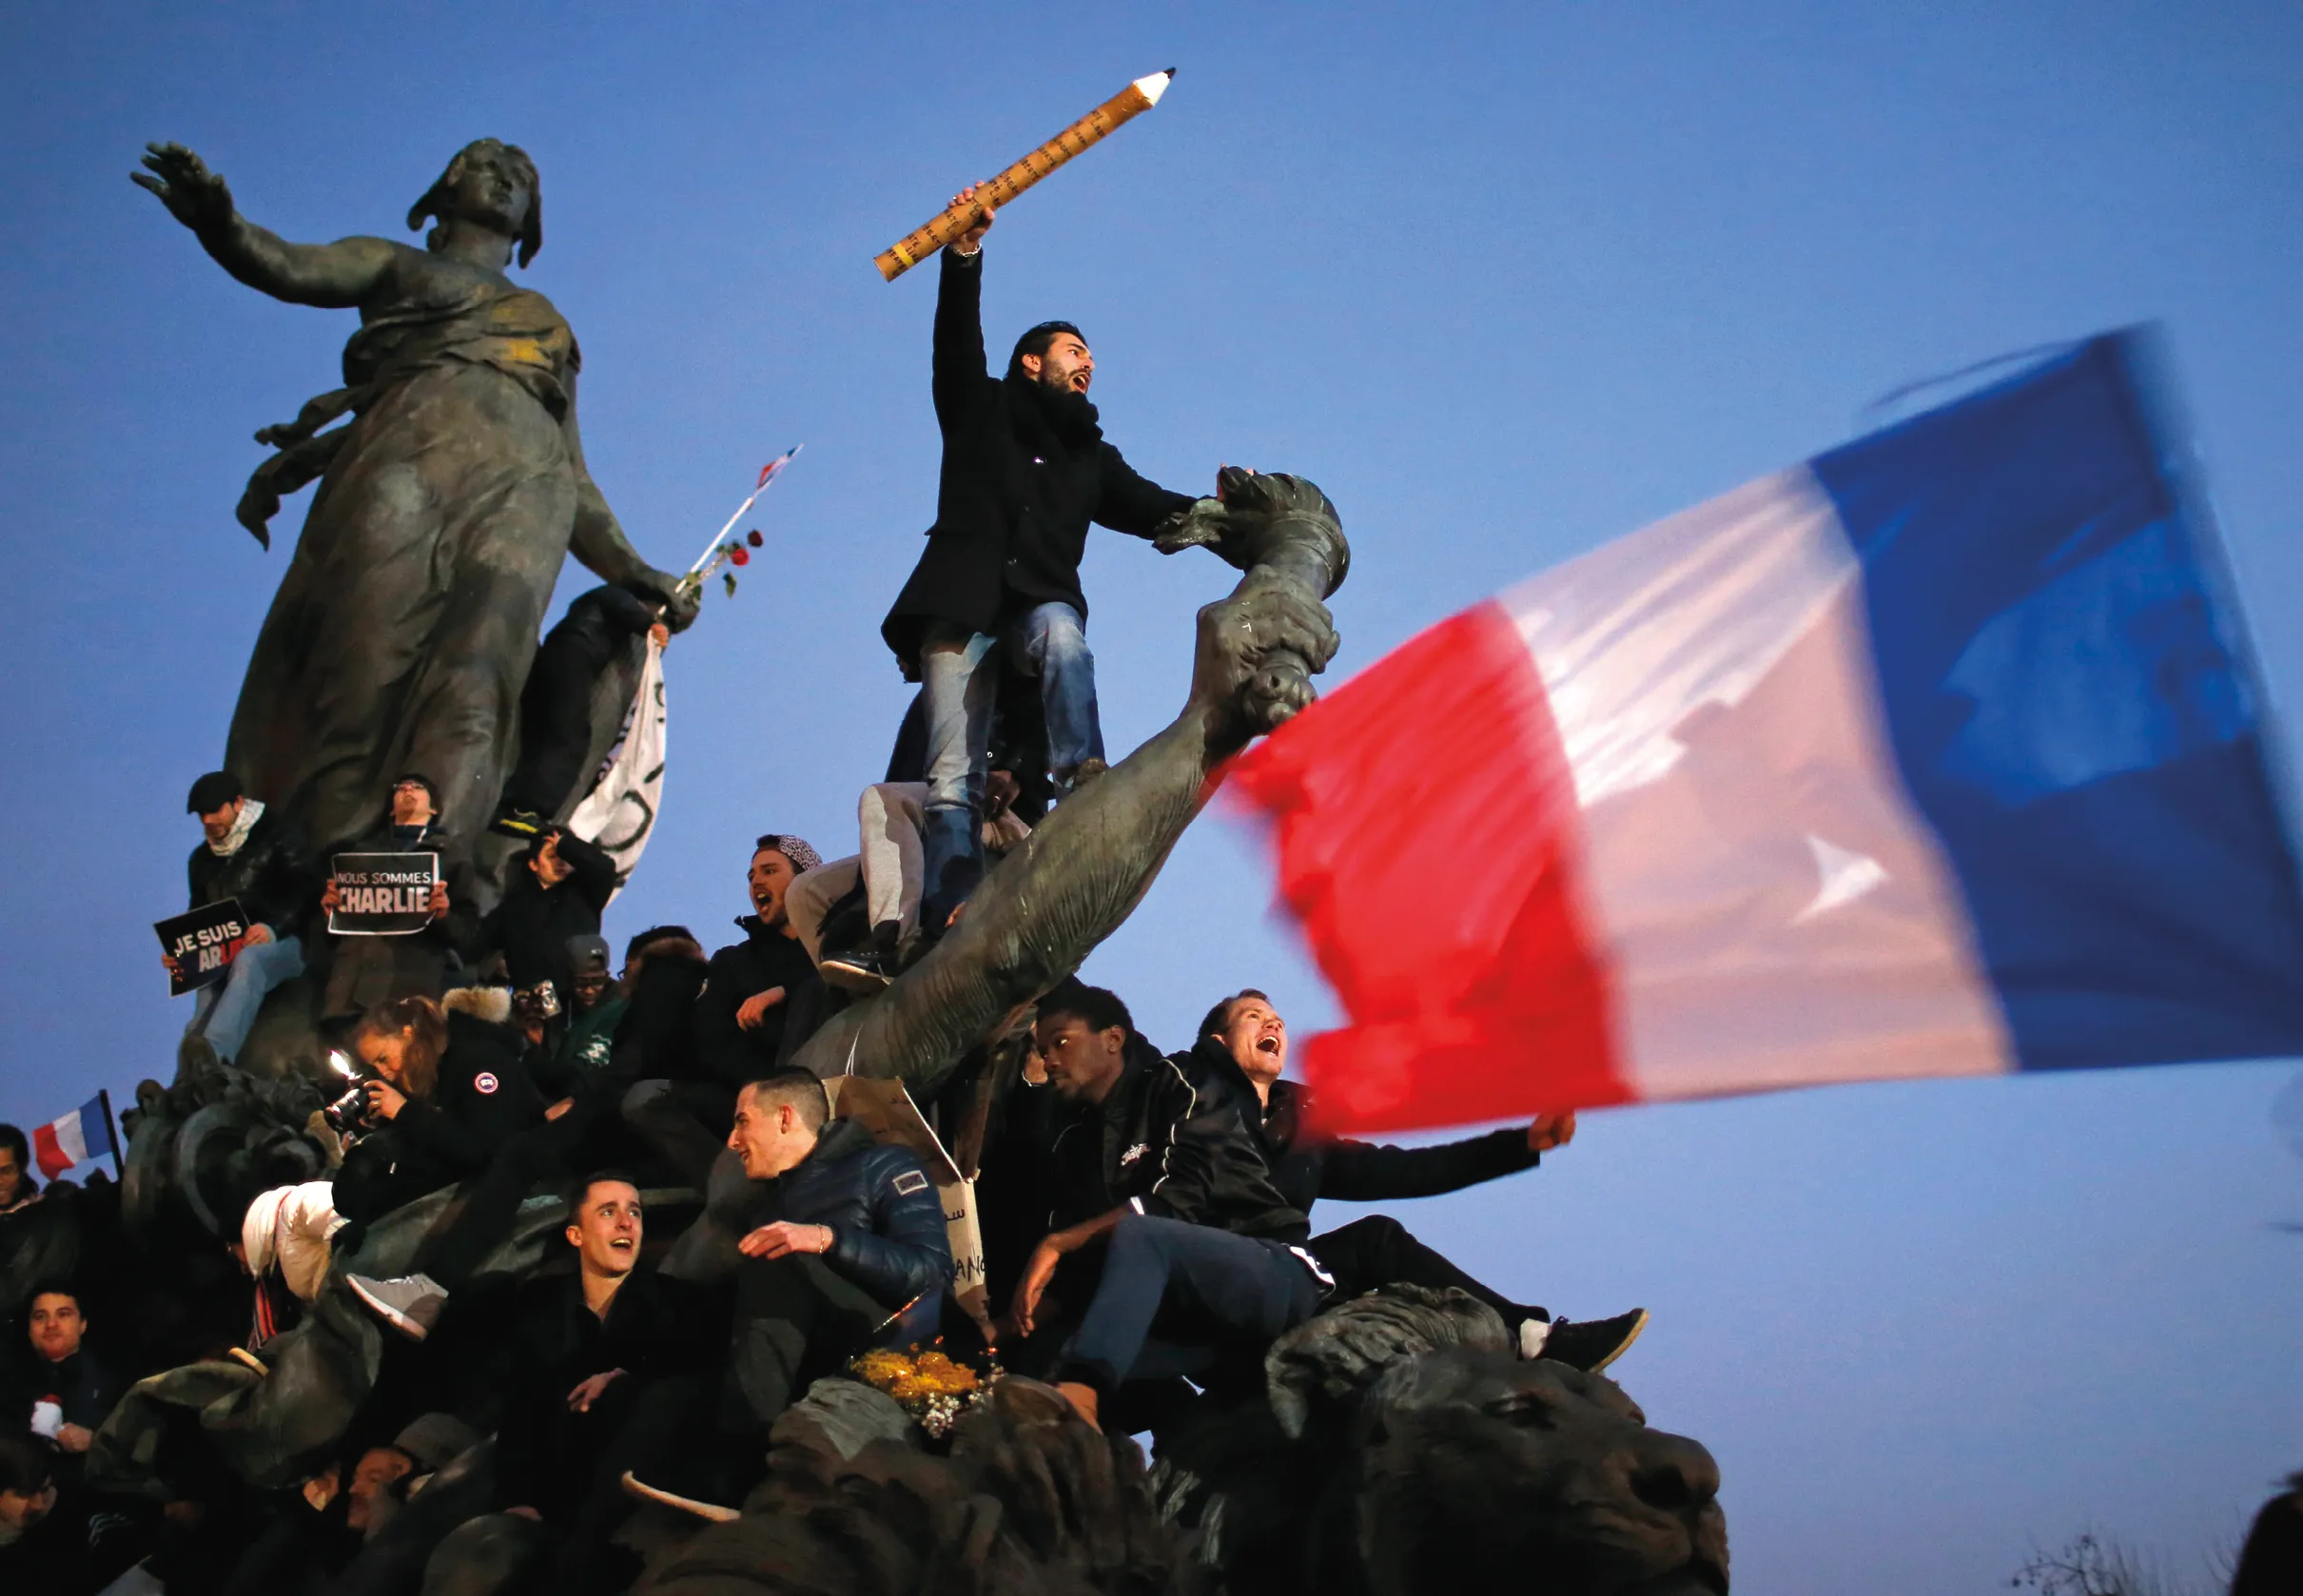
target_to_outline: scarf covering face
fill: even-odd
[[[260,801],[244,797],[237,817],[223,842],[212,842],[207,845],[211,853],[220,858],[229,858],[238,852],[265,810],[265,806]]]

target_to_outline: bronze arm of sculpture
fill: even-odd
[[[142,171],[131,174],[133,181],[161,199],[173,217],[194,233],[209,255],[238,281],[284,302],[324,308],[355,308],[380,287],[404,246],[377,237],[358,236],[320,245],[291,243],[237,213],[225,181],[189,149],[172,143],[148,146]]]
[[[1288,475],[1241,476],[1226,483],[1226,507],[1194,541],[1208,544],[1247,573],[1230,596],[1200,611],[1193,690],[1178,720],[1063,804],[980,885],[959,925],[886,992],[841,1014],[807,1042],[795,1061],[824,1077],[847,1073],[903,1080],[918,1098],[932,1095],[966,1053],[1072,970],[1124,920],[1148,888],[1181,832],[1211,796],[1210,774],[1256,734],[1274,729],[1312,700],[1308,674],[1324,669],[1338,645],[1323,601],[1348,569],[1348,549],[1333,506],[1313,483]]]

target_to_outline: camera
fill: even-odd
[[[349,1138],[359,1135],[370,1128],[368,1098],[363,1085],[356,1084],[340,1099],[322,1108],[322,1115],[324,1122],[341,1137]]]
[[[373,1128],[369,1116],[369,1101],[361,1074],[342,1051],[331,1051],[328,1057],[329,1067],[352,1082],[350,1089],[342,1097],[322,1108],[321,1112],[324,1122],[339,1136],[348,1139]]]
[[[556,983],[548,979],[513,994],[512,1003],[515,1015],[524,1023],[540,1024],[557,1017],[563,1010]]]

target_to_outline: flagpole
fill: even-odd
[[[750,496],[739,504],[702,554],[691,566],[686,574],[689,578],[696,577],[718,552],[723,542],[738,521],[753,505],[784,467],[793,459],[803,447],[804,443],[792,447],[764,469],[759,482]]]
[[[107,1089],[100,1088],[100,1101],[110,1153],[114,1160],[116,1177],[124,1180],[125,1177],[124,1162]]]

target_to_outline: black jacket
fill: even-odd
[[[278,941],[301,936],[316,909],[323,874],[301,827],[294,821],[267,808],[256,821],[239,848],[229,857],[218,857],[204,841],[193,847],[187,862],[188,907],[194,908],[234,898],[253,922],[267,926]]]
[[[1307,1213],[1321,1196],[1346,1201],[1382,1201],[1442,1195],[1537,1166],[1540,1157],[1529,1148],[1525,1127],[1510,1127],[1476,1137],[1427,1147],[1408,1148],[1346,1139],[1317,1141],[1301,1134],[1304,1093],[1294,1081],[1274,1081],[1267,1103],[1259,1108],[1251,1086],[1222,1045],[1210,1037],[1197,1046],[1186,1064],[1200,1080],[1221,1081],[1285,1199]]]
[[[755,915],[737,918],[746,941],[717,950],[711,958],[705,985],[696,1002],[693,1021],[698,1074],[733,1091],[771,1071],[790,1051],[785,1045],[786,1031],[796,1014],[811,1007],[821,979],[799,940],[764,926]],[[752,996],[779,984],[787,990],[785,1000],[771,1008],[760,1025],[748,1031],[737,1023],[737,1010]]]
[[[618,882],[615,863],[593,844],[563,831],[557,853],[573,871],[555,887],[545,888],[521,855],[506,868],[511,880],[500,902],[483,922],[478,952],[503,952],[510,983],[522,991],[547,979],[555,983],[564,1007],[568,1005],[572,971],[565,948],[569,937],[599,933],[602,913]]]
[[[1196,1080],[1184,1067],[1185,1054],[1164,1060],[1146,1040],[1131,1032],[1122,1074],[1103,1102],[1076,1109],[1055,1136],[1050,1154],[1051,1228],[1067,1227],[1124,1204],[1146,1216],[1172,1218],[1293,1244],[1309,1236],[1308,1216],[1275,1185],[1229,1088],[1218,1080]]]
[[[704,961],[657,950],[647,954],[614,1038],[612,1074],[623,1080],[686,1080],[697,1077],[695,1024],[699,995],[705,986],[709,966]]]
[[[538,660],[550,660],[551,666],[589,680],[602,674],[628,638],[647,633],[659,618],[647,602],[621,585],[608,584],[583,593],[571,601],[563,616],[547,633],[538,648]]]
[[[398,1207],[486,1170],[500,1144],[517,1133],[543,1123],[544,1101],[518,1058],[513,1037],[501,1027],[459,1011],[448,1016],[448,1044],[439,1064],[437,1088],[427,1100],[411,1099],[395,1118],[360,1139],[349,1151],[333,1182],[335,1211],[350,1219],[369,1224]]]
[[[1194,501],[1139,477],[1095,426],[1093,406],[1050,407],[1038,385],[1025,377],[994,378],[987,368],[981,321],[982,258],[945,253],[934,328],[932,396],[944,443],[936,518],[927,549],[883,626],[883,636],[913,675],[921,638],[929,623],[945,620],[983,633],[1029,604],[1060,599],[1087,615],[1078,574],[1090,521],[1147,538],[1161,523]]]
[[[835,1237],[823,1261],[891,1311],[918,1297],[924,1310],[937,1305],[953,1277],[954,1266],[939,1193],[917,1158],[904,1148],[877,1144],[860,1123],[843,1119],[829,1123],[810,1156],[772,1183],[773,1216],[797,1223],[827,1225]]]
[[[630,1275],[612,1299],[605,1319],[594,1314],[584,1301],[580,1276],[571,1275],[537,1283],[522,1293],[513,1335],[512,1390],[498,1431],[497,1457],[498,1499],[504,1507],[533,1506],[556,1523],[579,1505],[591,1482],[593,1456],[610,1437],[583,1433],[590,1428],[569,1411],[566,1398],[578,1384],[595,1374],[621,1368],[634,1383],[701,1371],[726,1351],[727,1314],[711,1293],[645,1269]]]

